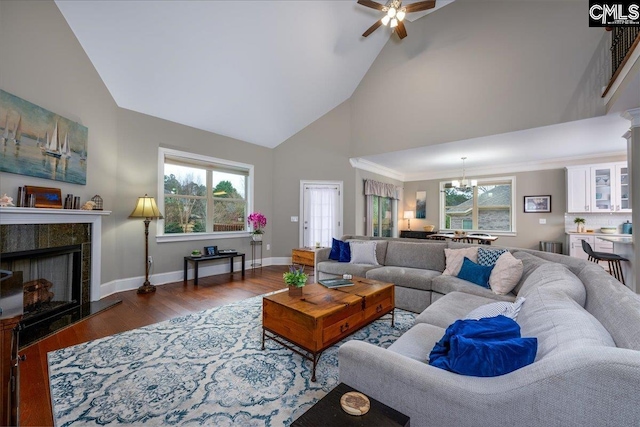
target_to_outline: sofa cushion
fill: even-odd
[[[489,289],[481,287],[477,285],[453,276],[440,275],[432,280],[431,289],[435,292],[442,294],[447,294],[454,291],[458,291],[486,297],[494,300],[507,301],[514,301],[516,296],[512,294],[504,295],[497,295]]]
[[[486,304],[475,309],[466,315],[464,319],[477,319],[490,317],[494,317],[500,315],[516,320],[521,307],[525,301],[525,297],[519,297],[512,303],[506,301],[502,301]]]
[[[523,265],[522,260],[516,259],[510,252],[504,252],[498,259],[491,273],[489,280],[490,287],[493,292],[500,295],[506,295],[512,291],[520,280],[523,270]]]
[[[366,275],[367,278],[393,283],[397,286],[418,289],[427,291],[431,289],[431,283],[433,278],[441,275],[439,271],[426,270],[413,268],[389,266],[385,266],[368,271]]]
[[[376,256],[376,247],[377,245],[375,241],[365,241],[351,240],[349,241],[351,257],[350,262],[356,264],[360,264],[379,265]]]
[[[568,268],[561,264],[551,263],[542,268],[538,268],[530,275],[522,286],[518,295],[526,297],[533,291],[540,288],[546,288],[565,293],[569,297],[575,301],[581,306],[584,306],[586,299],[586,290],[583,284]]]
[[[457,276],[459,278],[478,285],[485,288],[490,289],[489,279],[494,266],[484,266],[473,262],[469,258],[465,257],[461,269]]]
[[[385,260],[387,251],[388,243],[386,240],[374,240],[376,243],[376,253],[377,261],[379,265],[385,265]]]
[[[342,263],[346,263],[350,262],[351,255],[350,252],[350,244],[347,242],[340,242],[340,248],[339,259],[338,261]]]
[[[462,266],[465,256],[473,262],[477,262],[478,247],[470,247],[468,248],[454,249],[446,248],[444,249],[445,255],[445,261],[446,267],[442,274],[446,275],[457,276]]]
[[[517,251],[512,254],[516,259],[520,259],[523,263],[523,271],[522,276],[519,281],[514,288],[513,293],[518,294],[522,286],[531,273],[536,270],[540,266],[551,262],[525,252]]]
[[[441,339],[444,334],[445,330],[439,327],[424,323],[414,325],[391,345],[388,349],[389,350],[402,355],[424,363],[428,363],[428,357],[435,344]]]
[[[508,251],[505,249],[488,249],[480,247],[478,249],[478,259],[477,263],[483,266],[491,266],[495,265],[497,261],[500,256]]]
[[[360,264],[342,263],[335,261],[325,261],[317,264],[317,270],[320,272],[341,276],[344,274],[352,274],[353,276],[366,277],[366,274],[369,270],[380,267],[364,264]]]
[[[533,288],[527,295],[526,302],[521,308],[517,321],[521,327],[522,335],[538,338],[538,352],[536,360],[564,351],[574,349],[589,349],[593,351],[598,347],[614,347],[615,343],[605,328],[587,311],[560,289],[545,286]]]
[[[446,328],[456,320],[462,318],[474,309],[492,302],[496,300],[486,297],[460,292],[452,292],[441,297],[434,302],[415,319],[415,323],[427,323],[442,328]]]
[[[438,243],[434,242],[424,243],[420,243],[393,241],[389,241],[384,265],[418,268],[442,272],[445,267],[445,261],[444,250],[446,247],[446,243]]]
[[[337,239],[333,238],[332,239],[332,243],[331,250],[329,255],[329,259],[332,260],[338,261],[340,257],[340,251],[341,245],[343,242]]]

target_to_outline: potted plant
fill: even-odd
[[[265,216],[259,212],[255,212],[250,214],[247,218],[248,223],[250,224],[253,230],[253,234],[252,237],[254,241],[262,241],[262,234],[264,233],[263,228],[267,225],[267,220]]]
[[[584,225],[586,221],[584,218],[576,217],[574,220],[574,222],[577,226],[577,232],[579,233],[584,232]]]
[[[299,269],[294,266],[290,266],[288,272],[283,273],[283,278],[285,282],[288,286],[290,296],[302,296],[302,287],[306,284],[308,277],[304,272],[304,266],[301,266]]]
[[[200,250],[196,249],[191,252],[191,256],[196,257],[200,257],[202,255]]]

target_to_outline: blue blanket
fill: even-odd
[[[470,319],[458,320],[448,327],[443,337],[434,347],[429,356],[429,364],[436,367],[464,375],[487,377],[502,375],[513,371],[532,363],[535,359],[537,348],[537,338],[521,338],[520,327],[514,320],[501,315],[494,317],[476,320]]]

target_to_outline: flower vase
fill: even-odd
[[[260,241],[264,240],[261,238],[263,237],[262,234],[255,233],[253,234],[252,235],[252,240],[255,241]]]
[[[303,287],[292,286],[288,286],[288,293],[290,297],[301,297],[303,293]]]

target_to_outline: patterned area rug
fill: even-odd
[[[267,339],[265,351],[261,350],[261,328],[262,296],[246,300],[48,353],[48,360],[54,419],[57,426],[102,425],[145,425],[270,426],[288,425],[338,384],[338,364],[337,351],[342,342],[325,351],[320,358],[317,369],[317,382],[310,382],[311,362]],[[391,328],[389,320],[379,320],[346,339],[363,340],[386,348],[413,325],[415,314],[397,309],[395,327]]]

